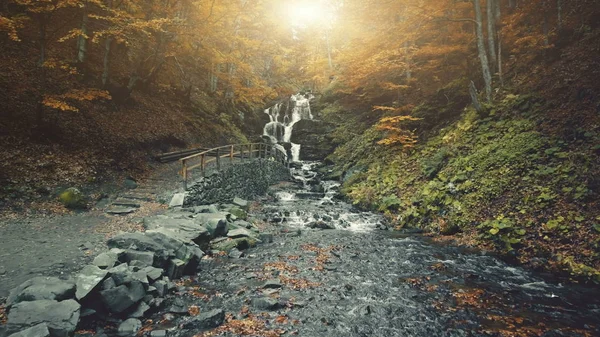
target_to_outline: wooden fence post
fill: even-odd
[[[229,155],[230,159],[230,163],[233,163],[234,149],[234,145],[231,145],[230,149],[230,153]]]
[[[204,152],[201,156],[201,172],[203,178],[205,175],[205,155]]]
[[[187,190],[187,165],[185,160],[183,160],[182,163],[182,171],[183,187],[184,191]]]
[[[216,152],[216,158],[217,170],[219,171],[221,170],[220,153],[219,149],[217,147]]]

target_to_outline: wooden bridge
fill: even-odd
[[[288,162],[286,153],[273,144],[259,143],[249,143],[245,144],[232,144],[209,149],[202,149],[198,152],[184,157],[178,160],[181,162],[182,168],[180,173],[182,177],[183,187],[187,191],[187,183],[193,170],[198,170],[201,176],[205,176],[209,164],[214,163],[211,167],[216,167],[216,171],[220,171],[224,163],[233,164],[235,160],[250,160],[260,158],[265,158],[274,160],[286,165]],[[168,154],[173,156],[173,153]]]

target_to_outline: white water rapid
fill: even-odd
[[[263,111],[270,116],[270,121],[263,127],[263,135],[270,137],[273,144],[291,143],[291,161],[299,161],[300,153],[300,144],[295,144],[290,142],[292,135],[294,124],[303,119],[313,119],[310,106],[310,100],[315,97],[309,93],[307,94],[300,94],[292,95],[287,102],[278,103]],[[284,150],[285,154],[288,152]]]

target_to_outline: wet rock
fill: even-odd
[[[203,313],[195,317],[184,323],[183,323],[182,327],[185,329],[197,330],[215,328],[223,324],[225,317],[225,312],[221,309],[215,309],[210,311]]]
[[[117,334],[118,336],[125,337],[135,336],[137,334],[138,330],[142,328],[142,322],[139,320],[135,318],[129,318],[121,323],[118,327]]]
[[[71,298],[73,298],[75,294],[75,283],[71,280],[61,280],[55,277],[35,277],[14,288],[10,293],[5,304],[9,308],[13,305],[20,302],[42,300],[55,300],[59,301]]]
[[[110,312],[117,313],[123,312],[139,302],[146,294],[144,287],[141,282],[132,282],[127,285],[121,285],[112,289],[104,290],[100,292],[100,294],[102,301]]]
[[[270,279],[272,280],[267,280],[262,286],[262,288],[267,289],[277,289],[282,287],[282,285],[279,279]]]
[[[154,330],[150,333],[150,337],[166,337],[167,335],[167,330]]]
[[[260,233],[259,236],[260,240],[265,243],[273,243],[273,241],[274,237],[272,233]]]
[[[335,229],[335,227],[333,224],[320,220],[316,221],[314,221],[307,224],[306,223],[306,227],[316,229]]]
[[[279,308],[279,303],[276,299],[269,297],[258,297],[260,298],[256,298],[252,299],[252,306],[257,309],[260,310],[266,310],[270,311],[275,310]]]
[[[76,279],[76,291],[75,295],[77,300],[80,300],[84,298],[106,278],[108,272],[94,265],[86,265],[81,271],[78,275]]]
[[[7,328],[9,332],[19,331],[42,323],[46,324],[51,335],[56,337],[71,336],[75,330],[80,316],[80,305],[74,300],[71,299],[60,302],[51,300],[39,300],[35,301],[18,303],[11,307],[8,317],[8,321]]]
[[[9,337],[51,337],[48,327],[46,323],[42,323],[40,324],[39,324],[11,335]]]
[[[116,253],[112,252],[104,252],[95,257],[92,263],[94,265],[102,269],[109,269],[113,267],[117,263],[118,259],[118,257]]]

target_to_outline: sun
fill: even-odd
[[[323,1],[316,0],[312,1],[308,0],[291,1],[286,5],[287,9],[287,14],[291,24],[296,27],[305,27],[327,23],[332,17],[330,10]]]

